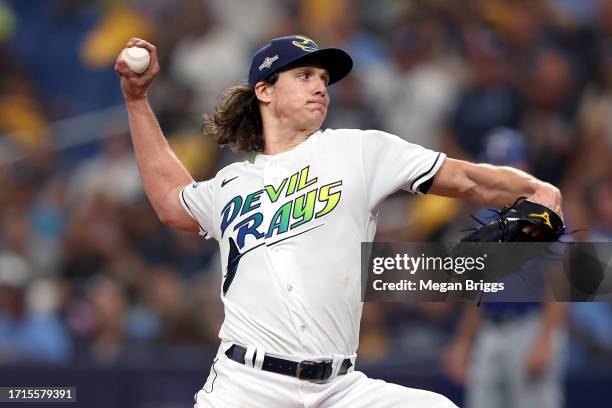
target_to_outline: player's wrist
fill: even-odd
[[[148,97],[145,93],[144,95],[138,96],[128,96],[124,95],[124,101],[128,109],[131,108],[145,107],[148,108],[149,104]]]
[[[535,191],[532,195],[527,197],[531,201],[545,206],[549,208],[561,217],[563,217],[562,208],[562,196],[560,190],[555,186],[549,183],[538,181],[537,187]]]

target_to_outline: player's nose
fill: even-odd
[[[326,82],[322,79],[318,79],[315,83],[314,94],[321,97],[326,98],[327,94],[327,86]]]

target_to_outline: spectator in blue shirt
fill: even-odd
[[[20,257],[14,254],[5,252],[0,254],[0,364],[31,363],[61,363],[67,361],[71,354],[71,343],[65,328],[59,319],[51,312],[41,312],[29,310],[26,300],[27,287],[30,280],[30,269],[26,262]]]

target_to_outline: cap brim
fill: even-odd
[[[342,79],[349,74],[353,66],[353,61],[349,54],[340,49],[334,48],[327,48],[323,49],[319,49],[299,57],[287,64],[287,66],[295,66],[295,64],[309,62],[317,63],[324,67],[329,72],[329,83],[330,85]]]

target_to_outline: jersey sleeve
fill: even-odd
[[[207,239],[213,238],[217,239],[214,227],[214,222],[213,218],[214,212],[214,184],[213,180],[208,180],[187,185],[180,190],[179,195],[179,200],[187,213],[191,217],[197,222],[200,228],[199,234]]]
[[[369,193],[369,202],[371,210],[377,207],[387,196],[400,189],[419,194],[425,194],[431,185],[434,176],[441,166],[446,157],[444,153],[434,151],[406,141],[395,135],[380,131],[370,130],[362,132],[361,139],[361,150],[362,166],[366,185],[366,189]]]

